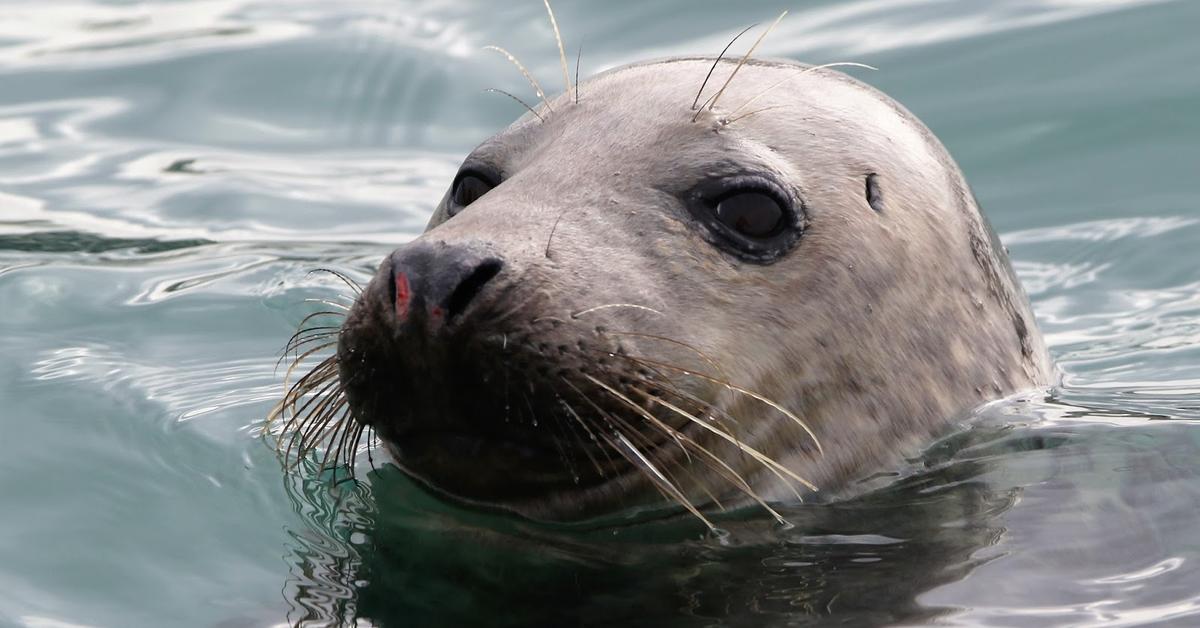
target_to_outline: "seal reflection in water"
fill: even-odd
[[[284,401],[293,414],[286,429],[301,454],[320,444],[351,461],[364,429],[372,429],[403,472],[444,496],[541,520],[574,521],[671,500],[703,520],[713,509],[803,499],[818,491],[844,495],[853,481],[896,463],[975,405],[1013,392],[1050,383],[1052,365],[1011,266],[953,160],[925,126],[889,97],[831,68],[759,59],[670,58],[609,70],[542,102],[468,155],[422,235],[386,257],[337,330],[297,338],[336,342],[336,353],[299,381]]]

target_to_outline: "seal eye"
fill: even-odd
[[[798,243],[806,224],[804,202],[770,176],[754,174],[703,180],[684,196],[685,207],[704,229],[704,236],[711,244],[747,262],[766,264],[772,263],[790,251]]]
[[[784,229],[786,212],[774,197],[763,192],[752,190],[735,192],[725,196],[718,201],[715,209],[717,220],[745,237],[757,239],[766,239],[777,235]]]
[[[452,185],[450,215],[454,215],[460,210],[477,200],[496,186],[490,178],[476,171],[461,171]]]

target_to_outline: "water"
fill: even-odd
[[[784,531],[754,512],[723,516],[724,539],[704,537],[693,521],[676,520],[612,530],[551,530],[440,505],[388,469],[331,490],[311,469],[288,476],[258,431],[282,384],[274,359],[313,298],[338,295],[337,280],[307,271],[326,265],[364,277],[387,250],[417,233],[466,151],[520,112],[486,86],[527,93],[517,72],[478,48],[493,42],[511,48],[548,84],[555,84],[557,56],[539,3],[212,0],[146,3],[81,1],[0,4],[0,401],[0,626],[250,626],[359,620],[364,625],[805,625],[809,624],[1118,625],[1200,623],[1200,221],[1196,184],[1200,160],[1200,3],[1121,0],[912,0],[797,3],[763,52],[820,63],[853,60],[882,68],[864,77],[908,105],[954,153],[1011,253],[1063,375],[1062,387],[983,407],[973,423],[848,502],[786,510],[795,527]],[[649,56],[717,51],[738,27],[776,15],[773,3],[691,2],[585,4],[561,0],[557,10],[570,49],[582,41],[584,73]]]

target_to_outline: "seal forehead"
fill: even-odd
[[[758,157],[761,164],[788,164],[809,169],[832,168],[832,175],[842,166],[924,172],[937,170],[946,159],[936,141],[913,116],[885,95],[835,70],[782,61],[750,61],[740,68],[710,111],[702,104],[720,90],[738,64],[730,59],[719,62],[693,110],[701,84],[713,63],[711,59],[689,58],[656,61],[620,67],[603,73],[580,85],[578,104],[570,93],[553,100],[554,111],[543,124],[530,116],[493,138],[524,165],[541,159],[577,166],[547,168],[555,172],[587,173],[602,164],[636,163],[643,170],[684,168],[694,164]]]

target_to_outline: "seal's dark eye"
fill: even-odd
[[[764,264],[772,263],[787,253],[798,243],[806,224],[804,205],[797,195],[778,183],[771,175],[746,174],[703,180],[683,196],[685,206],[695,219],[705,227],[704,235],[715,246],[745,261]]]
[[[462,171],[456,178],[452,187],[450,209],[451,215],[474,202],[496,186],[490,178],[476,171]]]
[[[758,191],[738,191],[720,198],[715,208],[717,219],[723,224],[740,234],[749,238],[763,239],[778,235],[785,226],[785,211],[773,196]]]

